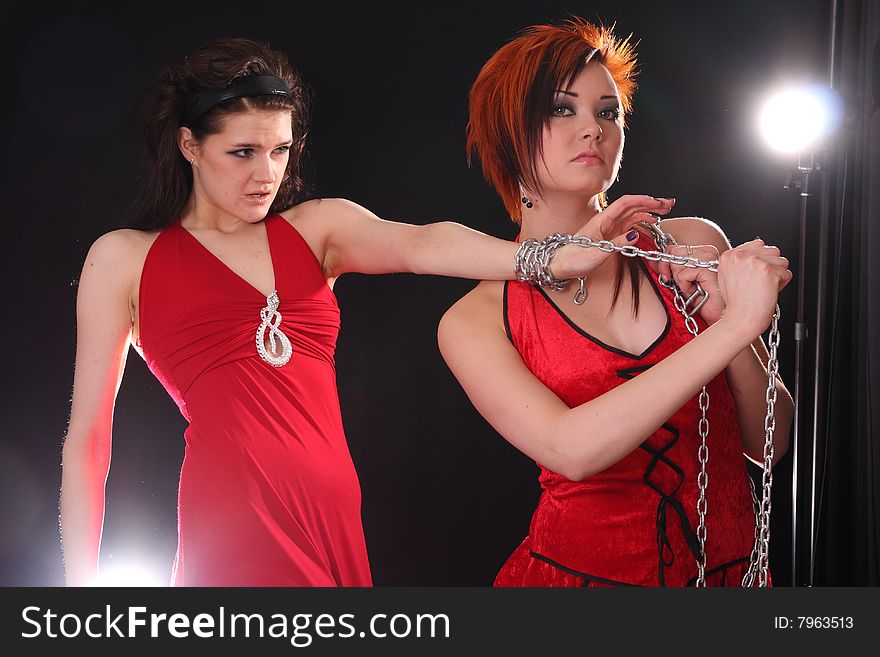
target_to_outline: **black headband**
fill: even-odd
[[[292,100],[292,95],[286,83],[280,78],[273,76],[247,76],[234,79],[226,88],[205,91],[192,99],[183,114],[181,120],[181,125],[190,126],[208,111],[223,103],[236,98],[270,95],[280,95]]]

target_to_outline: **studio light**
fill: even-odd
[[[102,568],[102,572],[92,581],[91,586],[100,587],[153,587],[166,586],[167,584],[160,581],[158,577],[146,568],[134,566]]]
[[[834,130],[839,120],[840,112],[839,102],[829,89],[813,86],[787,88],[778,91],[769,97],[760,112],[759,121],[759,129],[766,142],[775,150],[786,153],[800,153],[813,150]]]

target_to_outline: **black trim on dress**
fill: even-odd
[[[506,334],[511,344],[514,344],[511,331],[508,314],[509,310],[508,305],[508,286],[510,281],[505,280],[503,287],[503,321]]]
[[[530,556],[546,563],[569,574],[581,577],[584,581],[583,586],[587,586],[592,582],[600,583],[612,586],[629,587],[640,587],[636,585],[596,576],[581,572],[563,565],[545,556],[530,550]]]
[[[651,285],[666,315],[666,324],[660,335],[640,354],[636,355],[614,346],[608,345],[580,327],[567,316],[541,287],[536,287],[537,291],[545,298],[550,305],[577,333],[606,350],[634,360],[641,360],[651,353],[667,336],[671,329],[671,317],[667,303],[650,273],[640,257],[638,261]]]

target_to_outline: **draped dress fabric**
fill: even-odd
[[[634,451],[612,466],[576,483],[540,465],[541,495],[526,538],[505,563],[495,580],[495,586],[689,586],[696,582],[699,545],[696,537],[700,438],[697,429],[701,413],[695,396]],[[667,323],[662,333],[642,354],[632,354],[601,342],[571,322],[544,291],[525,283],[507,282],[504,293],[504,318],[509,337],[534,375],[571,407],[583,404],[639,375],[692,339],[673,303],[673,292],[657,284],[657,275],[639,260],[654,293],[666,309]],[[708,586],[739,586],[746,570],[754,541],[755,517],[750,485],[742,451],[734,403],[723,372],[706,386],[710,395],[707,509],[706,580]],[[631,400],[633,414],[652,402],[650,398]],[[639,247],[653,248],[644,237]],[[657,302],[643,295],[642,304]],[[707,326],[697,317],[700,331]],[[590,440],[588,426],[582,439]]]
[[[340,323],[339,309],[317,260],[299,233],[283,217],[272,215],[265,222],[283,321],[279,327],[292,342],[293,352],[289,363],[277,368],[259,358],[254,340],[267,297],[229,268],[180,225],[179,219],[164,229],[151,246],[143,267],[139,296],[140,344],[147,364],[177,404],[189,424],[185,432],[185,454],[180,475],[178,506],[178,546],[172,580],[176,586],[370,586],[371,580],[361,520],[360,486],[344,435],[336,385],[334,355]]]

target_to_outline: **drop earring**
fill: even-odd
[[[525,194],[521,189],[522,198],[521,199],[522,204],[526,206],[527,208],[531,208],[533,207],[533,203]]]

